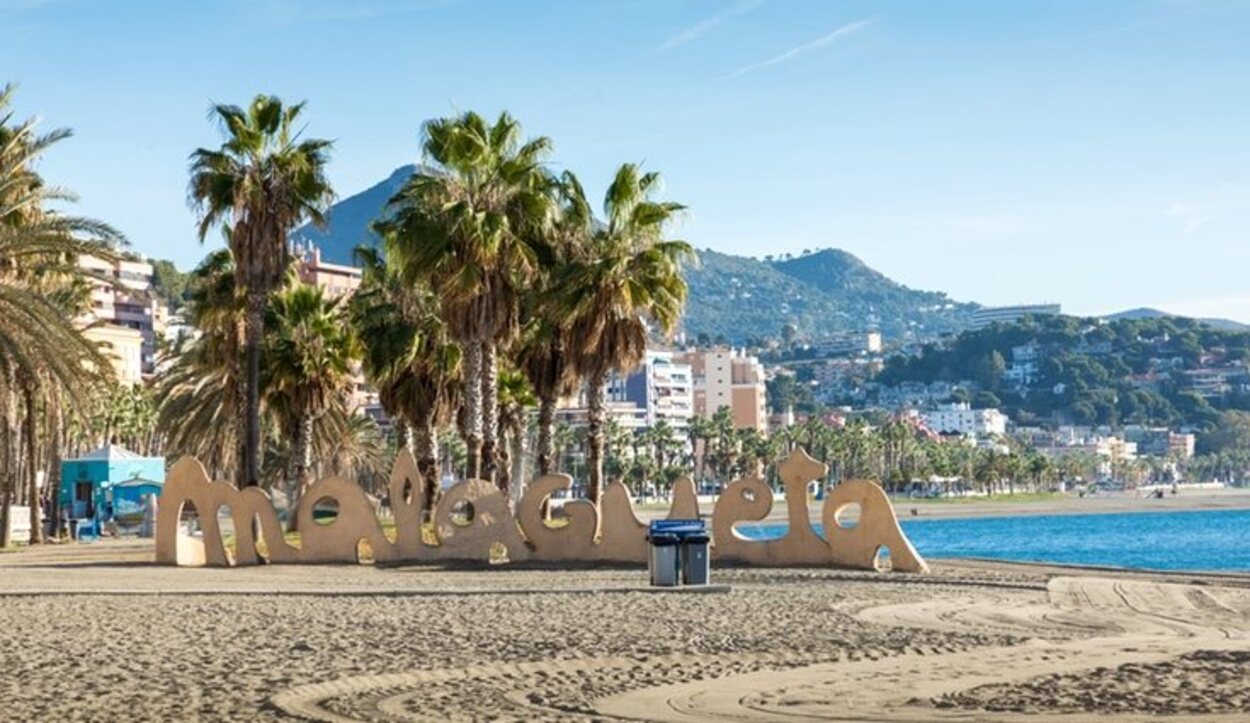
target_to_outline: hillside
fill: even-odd
[[[1166,318],[1188,318],[1166,312],[1158,309],[1142,307],[1106,315],[1101,318],[1108,321],[1127,320],[1159,319]],[[1250,331],[1250,325],[1229,319],[1217,318],[1197,318],[1196,320],[1215,328],[1226,331]]]
[[[684,326],[689,335],[722,336],[739,343],[755,337],[779,337],[782,326],[793,323],[802,337],[816,338],[839,331],[879,328],[889,340],[935,336],[964,329],[975,305],[954,303],[942,293],[913,290],[896,283],[843,250],[829,249],[787,260],[769,262],[706,250],[700,252],[700,266],[687,274],[690,290]]]
[[[943,293],[908,289],[871,268],[850,253],[835,249],[828,249],[786,260],[766,261],[705,250],[699,253],[700,263],[687,274],[690,291],[682,329],[690,337],[723,338],[739,344],[755,339],[778,338],[783,325],[794,324],[801,337],[817,338],[838,331],[876,328],[891,340],[933,336],[965,328],[974,305],[954,303]],[[368,227],[417,166],[409,165],[397,169],[383,182],[333,204],[328,216],[328,226],[323,231],[306,225],[293,233],[293,239],[319,247],[325,260],[335,263],[352,263],[352,251],[358,244],[378,242]]]
[[[1020,423],[1052,422],[1101,425],[1154,424],[1207,431],[1217,425],[1223,410],[1250,410],[1250,371],[1250,333],[1220,330],[1192,318],[1124,319],[1106,322],[1065,316],[1039,317],[1013,325],[996,324],[982,330],[965,332],[949,343],[926,345],[919,356],[892,356],[876,380],[887,387],[903,383],[943,381],[967,385],[996,396],[1001,407]]]

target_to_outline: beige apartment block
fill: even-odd
[[[747,355],[744,351],[730,348],[713,348],[684,351],[674,356],[674,363],[690,365],[694,382],[694,414],[709,418],[722,408],[729,408],[736,428],[755,428],[761,431],[767,431],[766,381],[763,367],[757,357]]]
[[[100,324],[85,328],[82,335],[90,342],[96,345],[104,355],[112,360],[118,381],[123,384],[133,386],[142,383],[144,371],[143,361],[144,347],[144,338],[142,333],[137,329],[111,324]]]
[[[136,330],[142,338],[141,367],[143,375],[155,372],[156,338],[163,333],[168,312],[154,295],[153,265],[140,259],[128,258],[111,261],[88,255],[78,257],[78,266],[92,275],[91,311],[78,321],[83,325],[102,324]]]
[[[330,263],[322,259],[320,249],[315,247],[305,248],[298,245],[294,249],[297,273],[303,283],[319,287],[329,296],[340,297],[352,294],[359,288],[362,280],[362,269],[358,267]]]

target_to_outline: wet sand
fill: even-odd
[[[824,569],[714,569],[714,581],[730,589],[702,594],[644,592],[645,572],[637,569],[474,568],[302,566],[217,570],[151,566],[149,544],[110,542],[0,554],[0,719],[7,720],[675,720],[792,720],[798,717],[861,720],[1074,720],[1094,714],[1101,718],[1245,719],[1250,710],[1244,684],[1250,640],[1250,576],[1081,572],[1057,567],[935,561],[932,575],[875,574]]]
[[[1157,499],[1135,492],[1111,492],[1081,497],[1075,494],[1070,494],[1029,501],[995,501],[980,499],[953,501],[910,500],[894,499],[894,505],[900,520],[915,517],[993,517],[1029,515],[1084,514],[1197,510],[1250,509],[1250,489],[1232,488],[1228,489],[1181,489],[1176,496],[1166,492],[1163,498]]]
[[[1138,491],[1118,492],[1102,492],[1081,497],[1074,492],[1034,499],[1012,499],[1008,496],[937,500],[921,498],[912,499],[895,497],[890,499],[900,520],[915,518],[946,518],[1001,517],[1027,515],[1091,514],[1166,511],[1250,509],[1250,488],[1196,489],[1182,489],[1175,496],[1166,491],[1164,498],[1156,499]],[[636,510],[641,520],[666,517],[668,507],[662,503]],[[785,505],[777,501],[767,519],[771,522],[786,520]],[[810,519],[820,520],[821,502],[814,501],[809,504]],[[706,516],[712,515],[713,502],[700,501],[700,513]]]

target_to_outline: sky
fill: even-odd
[[[621,162],[638,162],[664,176],[664,196],[690,207],[673,234],[701,248],[758,257],[830,246],[844,248],[901,283],[985,304],[1059,302],[1070,313],[1098,314],[1147,305],[1182,314],[1250,318],[1250,0],[897,1],[771,0],[231,0],[0,0],[0,82],[18,82],[17,113],[42,117],[45,128],[71,126],[75,136],[52,150],[40,169],[48,180],[79,192],[78,212],[108,221],[126,233],[136,251],[190,268],[204,255],[186,199],[188,154],[221,141],[207,114],[211,101],[244,104],[259,91],[307,101],[307,134],[336,141],[329,176],[341,198],[360,191],[418,157],[422,121],[471,109],[490,116],[507,109],[533,134],[554,139],[553,168],[571,168],[597,196]]]

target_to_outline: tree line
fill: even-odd
[[[245,107],[218,105],[212,110],[223,132],[222,145],[192,153],[189,195],[199,217],[200,239],[219,229],[228,249],[209,258],[191,279],[185,313],[198,334],[175,349],[159,385],[161,420],[170,453],[193,453],[242,487],[266,481],[263,459],[282,459],[280,473],[296,498],[312,479],[313,460],[340,434],[325,430],[350,423],[353,370],[357,363],[399,431],[400,444],[412,448],[431,493],[442,469],[441,429],[453,428],[464,443],[465,474],[509,488],[529,405],[538,406],[536,465],[540,474],[552,470],[556,402],[583,384],[587,387],[588,497],[597,500],[603,487],[604,390],[610,374],[629,371],[641,362],[650,338],[674,331],[688,291],[681,270],[694,254],[689,246],[666,235],[683,206],[658,199],[660,176],[630,163],[618,167],[597,215],[576,175],[550,168],[551,139],[524,137],[520,124],[505,112],[492,122],[473,112],[429,121],[422,127],[422,165],[392,199],[375,227],[381,248],[357,250],[364,271],[361,289],[348,299],[332,299],[292,275],[289,234],[306,220],[321,226],[333,193],[325,175],[332,143],[302,136],[303,106],[262,94]],[[281,448],[265,455],[266,438]]]

